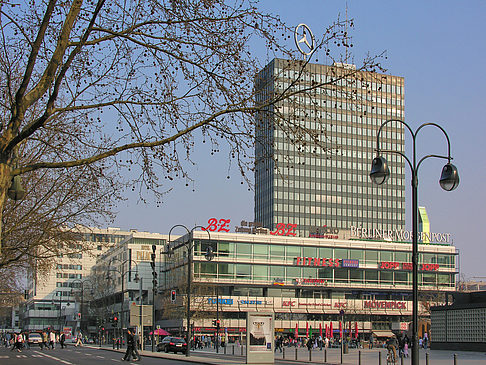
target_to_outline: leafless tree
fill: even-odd
[[[340,73],[331,81],[313,81],[298,89],[291,86],[300,81],[304,73],[297,74],[289,87],[275,92],[263,102],[255,103],[254,77],[261,67],[250,47],[254,39],[264,44],[270,57],[294,58],[294,51],[286,46],[292,31],[276,16],[262,13],[251,0],[136,0],[107,2],[103,0],[33,1],[26,2],[0,1],[1,26],[0,31],[0,200],[2,247],[0,267],[46,265],[63,250],[76,250],[76,236],[71,229],[76,224],[92,224],[109,218],[114,203],[123,196],[123,187],[138,190],[143,200],[152,192],[160,204],[173,179],[182,179],[188,186],[191,181],[192,156],[196,144],[207,143],[216,154],[222,144],[229,152],[229,168],[235,168],[249,184],[254,167],[253,151],[257,119],[256,114],[285,99],[320,88],[346,76]],[[350,47],[344,21],[337,21],[324,30],[318,44],[331,61],[334,46]],[[295,135],[294,142],[306,145],[304,134],[317,141],[317,137],[293,120],[280,119],[280,127]],[[377,67],[374,58],[368,58],[357,70],[350,70],[348,77],[362,69]],[[23,200],[19,186],[20,178],[25,190]],[[8,189],[16,200],[6,200]],[[301,61],[302,71],[307,64]]]

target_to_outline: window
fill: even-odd
[[[253,246],[254,254],[254,258],[257,259],[268,259],[268,254],[269,252],[268,245],[264,244],[254,244]]]
[[[250,279],[251,277],[251,266],[248,264],[236,264],[236,276],[237,278]]]
[[[254,265],[253,268],[253,279],[256,280],[268,280],[268,266],[264,265]]]

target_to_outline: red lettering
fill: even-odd
[[[285,234],[285,229],[286,225],[283,223],[277,223],[276,228],[277,229],[273,232],[270,232],[270,234],[275,235],[281,236]]]
[[[230,231],[229,227],[230,221],[230,219],[220,219],[219,222],[220,226],[218,230],[218,232],[228,232]]]
[[[336,259],[334,260],[335,264],[335,267],[340,267],[340,259]]]
[[[321,259],[319,258],[314,258],[314,266],[320,266],[321,264]]]
[[[402,269],[407,270],[412,270],[413,268],[413,264],[411,263],[403,263],[402,265]]]
[[[287,224],[287,231],[285,235],[288,236],[296,236],[295,230],[297,226],[297,224]]]
[[[301,265],[301,257],[297,257],[296,260],[296,265]]]
[[[208,221],[208,226],[204,228],[203,226],[202,230],[204,230],[215,231],[217,228],[217,222],[218,222],[216,218],[210,218]]]

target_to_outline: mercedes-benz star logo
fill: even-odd
[[[305,24],[301,23],[295,28],[294,35],[295,43],[298,49],[303,55],[307,56],[311,54],[314,50],[315,46],[315,40],[313,35],[309,27]]]

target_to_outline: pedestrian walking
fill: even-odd
[[[77,337],[76,344],[75,342],[75,347],[80,346],[82,346],[83,345],[82,340],[82,333],[80,332],[78,332]]]
[[[49,334],[49,347],[50,345],[51,349],[54,349],[55,348],[56,336],[55,332],[53,331],[52,330]]]
[[[62,350],[63,349],[66,347],[65,344],[65,334],[63,333],[62,332],[59,338],[59,342]]]
[[[45,349],[44,348],[48,349],[48,336],[46,331],[43,331],[41,335],[42,339],[41,346],[40,344],[41,349]]]
[[[131,361],[131,358],[134,357],[134,361],[138,361],[140,360],[139,356],[136,360],[135,357],[134,351],[136,350],[135,339],[133,333],[131,329],[127,329],[127,348],[125,354],[122,358],[123,361]]]

